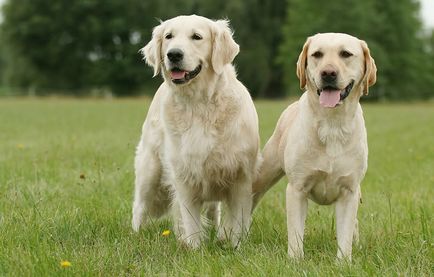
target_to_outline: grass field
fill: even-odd
[[[359,210],[360,234],[360,245],[353,248],[353,264],[335,264],[336,245],[333,208],[310,203],[305,240],[305,259],[298,263],[286,259],[285,181],[281,180],[266,196],[255,213],[250,235],[240,250],[236,251],[219,246],[213,236],[199,250],[191,251],[178,245],[173,235],[162,236],[162,231],[171,229],[170,220],[159,220],[138,234],[132,232],[130,224],[133,183],[133,155],[149,102],[146,98],[109,101],[94,100],[46,99],[1,99],[0,104],[0,276],[25,276],[99,275],[108,276],[130,275],[259,276],[317,276],[349,275],[354,276],[434,276],[433,230],[434,198],[434,104],[363,104],[369,139],[369,169],[362,186],[363,202]],[[288,102],[258,101],[256,105],[259,114],[262,143],[271,135],[278,117]],[[61,267],[60,261],[70,261],[71,267]]]

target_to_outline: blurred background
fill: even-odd
[[[152,29],[159,21],[183,14],[199,14],[213,19],[228,18],[235,33],[235,39],[242,49],[235,61],[240,80],[248,87],[254,98],[280,98],[300,95],[300,91],[295,72],[296,59],[307,37],[318,32],[343,32],[351,34],[367,41],[378,68],[378,83],[370,91],[369,100],[417,100],[434,98],[434,0],[351,0],[329,1],[305,0],[234,0],[226,1],[204,0],[55,0],[0,0],[1,9],[0,22],[0,96],[15,95],[42,95],[113,96],[152,95],[161,81],[161,77],[151,78],[152,72],[137,51],[151,39]]]

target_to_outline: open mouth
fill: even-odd
[[[178,84],[183,84],[196,77],[200,72],[202,67],[200,63],[193,71],[186,71],[176,67],[171,69],[170,74],[171,79],[173,83]]]
[[[322,90],[318,89],[317,93],[319,96],[319,98],[321,106],[329,108],[333,108],[337,106],[342,103],[342,102],[350,93],[352,89],[354,84],[354,80],[352,80],[349,85],[344,88],[343,90],[339,90],[338,88],[330,86],[325,86]]]

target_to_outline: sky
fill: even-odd
[[[432,28],[434,28],[434,1],[432,0],[421,0],[421,13],[422,17],[425,27]]]
[[[434,28],[434,1],[432,0],[420,0],[421,4],[421,15],[422,21],[426,29],[427,28]],[[0,0],[0,6],[6,1],[4,0]],[[2,16],[0,12],[0,23],[2,20]]]

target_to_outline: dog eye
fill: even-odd
[[[168,33],[167,35],[166,33],[165,39],[169,40],[170,39],[174,36],[170,33]]]
[[[193,34],[191,38],[194,40],[201,40],[202,38],[199,34],[195,33],[196,34]]]
[[[353,54],[347,51],[344,50],[340,52],[340,56],[343,58],[348,58],[352,56],[353,56]]]
[[[323,53],[319,51],[317,51],[313,53],[312,56],[316,58],[320,58],[323,57]]]

